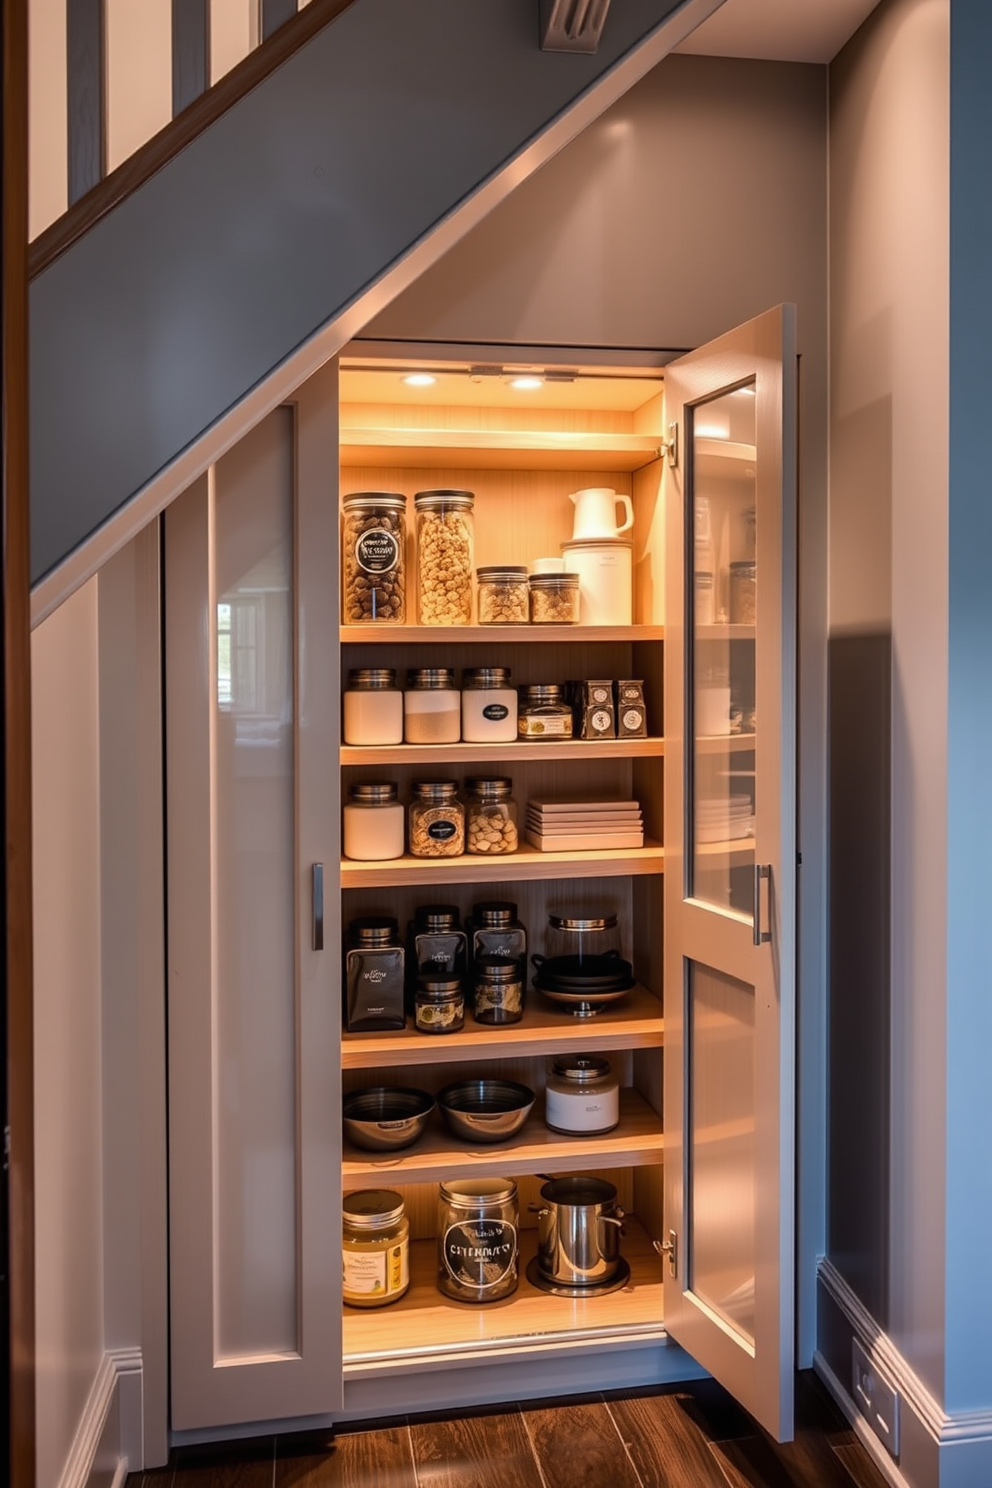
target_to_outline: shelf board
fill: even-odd
[[[696,851],[699,856],[708,858],[717,857],[724,857],[729,858],[740,855],[753,855],[756,848],[756,843],[753,837],[725,841],[702,843],[697,846]]]
[[[339,437],[341,467],[393,465],[408,468],[450,467],[481,469],[512,468],[635,471],[659,458],[659,436],[603,432],[513,431],[422,428],[401,428],[342,426]]]
[[[733,624],[722,622],[718,623],[699,625],[695,630],[695,635],[698,640],[707,641],[726,640],[755,640],[756,628],[754,624]]]
[[[664,847],[648,839],[641,848],[544,852],[523,844],[516,853],[494,859],[471,855],[434,859],[423,859],[410,856],[377,862],[341,860],[340,883],[343,889],[419,886],[456,882],[467,883],[519,882],[560,877],[587,878],[639,876],[657,874],[664,872]]]
[[[631,642],[664,640],[664,625],[609,626],[605,625],[559,625],[429,626],[382,624],[341,625],[340,640],[343,644],[414,644],[435,643],[442,646],[465,643],[558,642]],[[753,637],[754,627],[730,627],[724,626],[703,627],[705,633],[711,632],[723,636],[729,631],[742,631]]]
[[[536,1251],[537,1229],[520,1230],[520,1285],[512,1297],[485,1305],[461,1304],[442,1295],[436,1288],[436,1241],[420,1240],[410,1245],[411,1284],[407,1294],[396,1303],[377,1309],[343,1308],[344,1367],[425,1359],[437,1354],[463,1351],[467,1355],[518,1342],[529,1347],[628,1332],[632,1337],[660,1331],[663,1323],[663,1264],[641,1222],[628,1214],[620,1252],[631,1267],[630,1282],[622,1289],[604,1296],[573,1299],[553,1297],[532,1286],[526,1279],[526,1265]]]
[[[718,755],[726,753],[749,752],[755,750],[756,734],[733,734],[702,736],[697,736],[695,740],[696,753],[702,755]]]
[[[630,1088],[620,1091],[620,1125],[603,1136],[563,1136],[546,1128],[543,1118],[543,1102],[539,1100],[521,1132],[505,1144],[474,1144],[458,1142],[444,1127],[439,1113],[435,1113],[425,1134],[414,1147],[394,1153],[372,1154],[345,1142],[342,1172],[345,1189],[440,1181],[462,1170],[477,1175],[513,1175],[538,1172],[580,1172],[593,1167],[621,1168],[661,1162],[663,1155],[662,1119],[638,1092]]]
[[[696,476],[727,479],[753,479],[757,460],[757,453],[755,445],[714,438],[700,437],[694,441],[694,463]]]
[[[590,1019],[577,1019],[544,1000],[535,989],[527,992],[527,1005],[521,1022],[496,1029],[477,1024],[468,1015],[462,1032],[451,1035],[422,1034],[411,1026],[401,1032],[343,1035],[341,1065],[346,1070],[456,1063],[467,1060],[544,1055],[553,1044],[554,1054],[579,1051],[584,1053],[663,1046],[664,1024],[660,1000],[639,984],[626,998]]]
[[[457,765],[479,762],[515,764],[541,760],[570,761],[594,759],[660,757],[665,753],[664,738],[649,738],[534,742],[519,740],[498,744],[472,743],[364,747],[341,745],[339,752],[341,766],[371,766],[395,764],[425,764],[438,765],[448,762]]]

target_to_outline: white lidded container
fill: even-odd
[[[518,696],[510,681],[510,669],[501,667],[464,668],[462,676],[461,713],[461,738],[467,742],[511,742],[517,739]]]
[[[454,673],[452,668],[417,668],[407,672],[407,689],[404,694],[404,739],[409,744],[438,744],[459,742],[461,734],[461,697],[454,684]]]
[[[350,799],[343,809],[343,851],[346,858],[359,861],[381,861],[402,857],[404,852],[405,828],[405,810],[397,799],[396,783],[354,783],[349,788]]]
[[[343,738],[345,744],[357,746],[376,746],[398,744],[403,742],[403,695],[396,682],[396,670],[388,668],[351,669],[343,701]]]
[[[579,574],[580,600],[580,623],[584,625],[631,625],[632,618],[632,542],[622,539],[570,540],[561,545],[568,571]]]
[[[613,1074],[608,1060],[602,1057],[572,1054],[560,1056],[553,1061],[547,1080],[545,1122],[550,1129],[564,1134],[583,1135],[603,1134],[619,1124],[619,1082]]]

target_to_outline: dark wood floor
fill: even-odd
[[[774,1444],[714,1381],[496,1408],[479,1412],[404,1418],[376,1425],[341,1428],[332,1440],[320,1435],[287,1436],[177,1451],[168,1468],[130,1476],[127,1488],[729,1488],[886,1488],[885,1480],[812,1374],[803,1374],[798,1384],[796,1440],[785,1447]]]

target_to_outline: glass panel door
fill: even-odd
[[[666,368],[666,414],[681,453],[667,476],[665,1005],[666,1027],[666,1232],[677,1242],[665,1286],[666,1328],[780,1440],[792,1436],[795,844],[794,638],[795,366],[793,310],[783,306]]]

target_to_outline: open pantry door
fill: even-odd
[[[667,486],[665,1003],[665,1327],[778,1440],[792,1437],[794,1353],[795,613],[796,360],[794,307],[776,308],[667,367],[665,403],[670,440]]]

